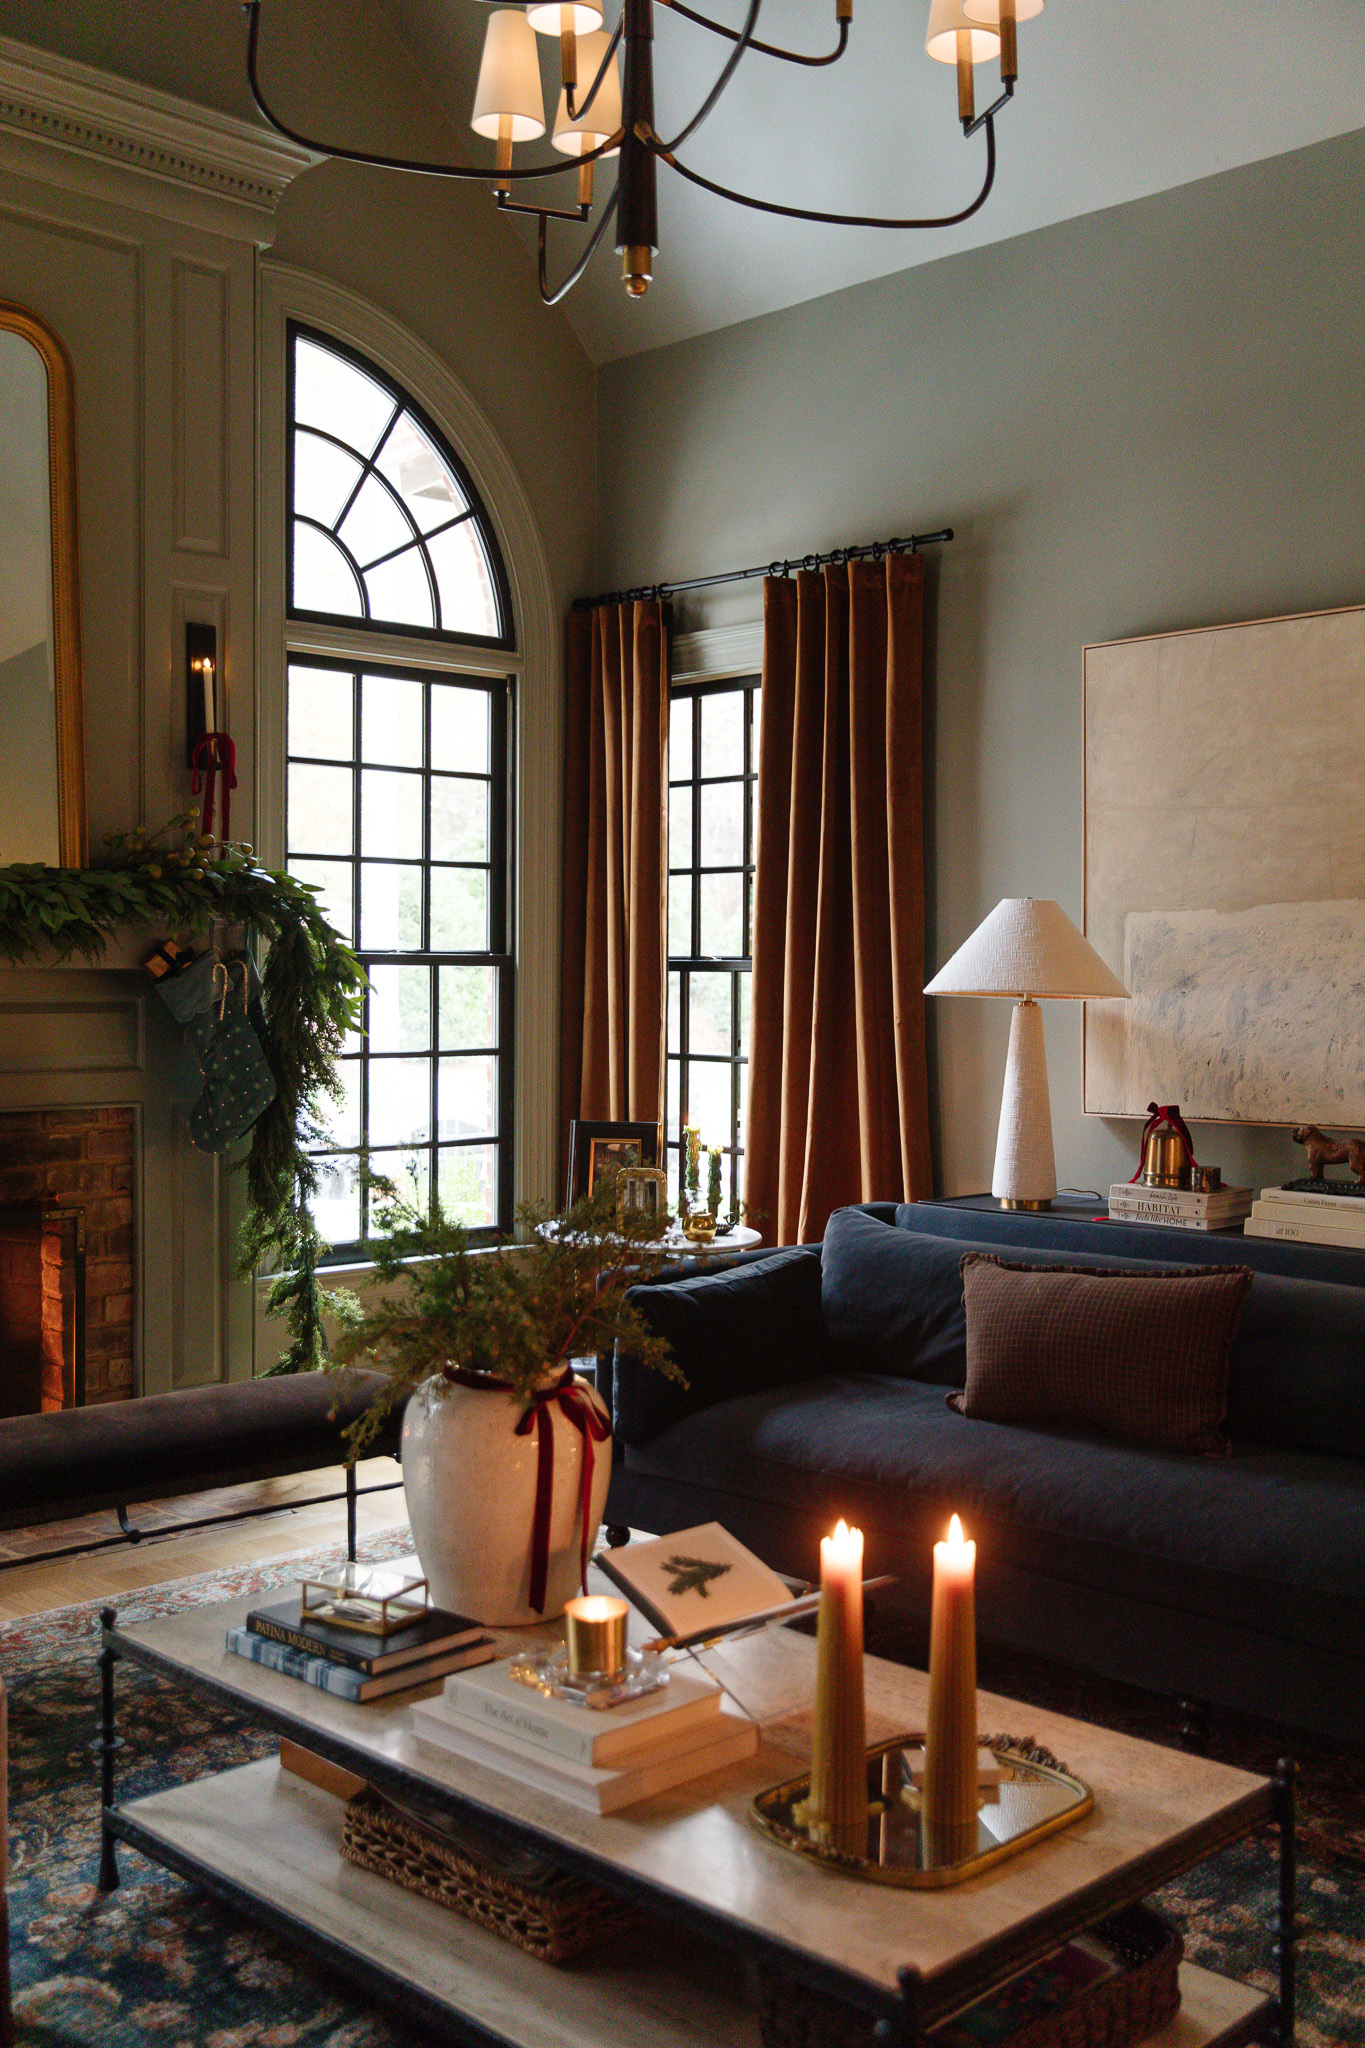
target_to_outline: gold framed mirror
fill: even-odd
[[[88,860],[77,512],[74,383],[70,359],[60,338],[38,314],[0,300],[0,864],[34,861],[83,868]]]

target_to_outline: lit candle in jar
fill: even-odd
[[[587,1676],[617,1678],[625,1668],[627,1601],[609,1596],[586,1595],[568,1601],[565,1608],[568,1675],[572,1681]]]
[[[929,1830],[943,1831],[949,1848],[954,1831],[975,1832],[978,1801],[976,1703],[976,1648],[974,1602],[975,1542],[965,1540],[958,1515],[952,1516],[947,1540],[935,1544],[930,1643],[928,1721],[925,1746],[924,1815]]]
[[[863,1534],[840,1520],[833,1535],[821,1540],[821,1597],[818,1628],[818,1658],[810,1792],[806,1803],[808,1826],[846,1854],[866,1854],[868,1800],[863,1668]]]

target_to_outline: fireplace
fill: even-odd
[[[133,1393],[133,1194],[134,1112],[125,1106],[12,1112],[0,1115],[0,1416],[120,1399]]]

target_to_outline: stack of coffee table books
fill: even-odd
[[[412,1731],[423,1743],[511,1776],[526,1786],[555,1795],[592,1813],[607,1814],[747,1758],[758,1749],[759,1729],[706,1673],[674,1671],[660,1689],[599,1711],[571,1699],[547,1696],[513,1677],[510,1659],[447,1677],[441,1696],[412,1703]]]
[[[230,1652],[349,1701],[365,1702],[421,1685],[471,1665],[488,1662],[495,1654],[495,1640],[473,1619],[431,1606],[407,1624],[382,1635],[327,1623],[303,1612],[297,1592],[290,1600],[249,1612],[243,1625],[227,1629],[226,1646]]]

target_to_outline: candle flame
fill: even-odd
[[[836,1542],[845,1543],[849,1535],[848,1527],[841,1517],[834,1532],[834,1538]]]
[[[948,1538],[949,1544],[955,1547],[962,1547],[964,1543],[963,1531],[959,1516],[955,1512],[951,1518],[949,1527]]]

